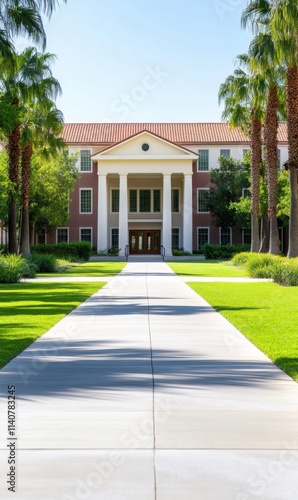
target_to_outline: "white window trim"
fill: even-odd
[[[197,152],[202,151],[208,151],[208,170],[199,170],[199,158],[197,161],[197,172],[200,173],[205,173],[210,172],[210,151],[209,149],[201,148],[197,150],[199,151]]]
[[[207,243],[210,244],[210,227],[206,226],[200,226],[198,227],[197,228],[197,250],[199,250],[199,230],[202,229],[207,229],[208,231],[208,239]]]
[[[128,213],[129,215],[140,214],[162,214],[163,199],[163,195],[162,188],[160,187],[154,187],[150,188],[142,187],[130,187],[128,190]],[[151,212],[141,212],[140,209],[140,190],[148,190],[151,192],[150,197]],[[130,191],[133,191],[131,190],[137,191],[137,211],[135,212],[130,212]],[[154,212],[154,190],[156,190],[160,191],[160,212]]]
[[[86,229],[91,230],[91,246],[93,246],[93,229],[92,227],[88,227],[82,226],[84,227],[79,227],[79,241],[83,241],[81,239],[81,231],[82,229]]]
[[[56,230],[56,244],[58,244],[58,230],[65,229],[67,230],[67,243],[69,243],[69,227],[57,227]]]
[[[180,187],[171,187],[171,213],[174,215],[181,214],[181,208],[182,204],[181,195],[181,191]],[[172,191],[174,190],[178,190],[179,192],[179,208],[178,212],[172,212]]]
[[[118,247],[119,245],[119,227],[111,227],[110,230],[110,249],[112,246],[112,230],[118,230]]]
[[[89,171],[81,170],[81,151],[88,151],[90,152],[90,156],[92,156],[92,149],[88,148],[81,148],[79,151],[78,168],[79,172],[83,174],[88,174],[93,173],[93,162],[91,157],[91,170]]]
[[[242,244],[246,244],[244,242],[244,234],[245,228],[242,228]]]
[[[282,149],[278,148],[278,172],[281,172],[282,170],[282,157],[281,150]]]
[[[242,191],[242,198],[246,198],[250,197],[251,192],[250,194],[249,188],[243,188]],[[244,192],[247,191],[249,191],[249,196],[244,196]]]
[[[232,229],[231,227],[229,228],[230,232],[230,243],[228,244],[232,245],[233,244],[232,237]],[[220,226],[219,231],[219,245],[222,245],[221,240],[221,233],[222,229]]]
[[[204,212],[199,211],[199,196],[198,198],[199,191],[204,191],[202,190],[209,191],[210,193],[210,188],[197,188],[197,214],[210,214],[210,211]]]
[[[110,204],[109,202],[110,210],[110,215],[117,215],[120,213],[118,212],[113,212],[112,209],[112,191],[117,191],[118,189],[119,193],[119,211],[120,209],[120,191],[119,187],[111,187],[110,190]]]
[[[172,227],[171,236],[171,240],[172,238],[173,230],[178,230],[179,232],[179,240],[178,249],[182,248],[181,247],[181,232],[180,227]]]
[[[79,201],[79,214],[82,215],[92,215],[93,213],[93,188],[89,188],[87,187],[85,188],[80,188]],[[87,190],[91,191],[91,211],[89,212],[81,212],[81,192],[83,191],[87,191]]]
[[[223,156],[227,158],[231,158],[231,148],[221,147],[219,151],[219,157]],[[222,155],[221,152],[224,151],[229,151],[229,156]]]

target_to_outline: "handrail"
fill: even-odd
[[[161,255],[163,259],[164,262],[165,259],[165,247],[162,245],[161,244],[160,251]]]
[[[128,261],[129,253],[129,245],[126,245],[125,250],[125,256],[126,262]]]

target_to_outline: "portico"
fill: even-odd
[[[103,150],[93,156],[93,161],[97,162],[98,184],[98,239],[97,244],[98,250],[110,248],[117,240],[120,250],[120,255],[124,255],[126,245],[130,245],[132,251],[132,245],[131,232],[135,231],[135,242],[139,253],[156,253],[157,246],[164,245],[166,255],[172,255],[173,237],[179,246],[188,251],[192,252],[192,180],[193,162],[197,160],[196,154],[151,133],[144,131],[124,141]]]

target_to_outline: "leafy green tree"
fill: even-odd
[[[70,194],[74,189],[75,184],[79,174],[76,165],[77,159],[77,155],[68,155],[68,151],[64,151],[56,156],[45,159],[44,155],[39,153],[34,154],[32,160],[32,168],[29,211],[30,223],[32,230],[51,232],[55,227],[66,224],[69,220],[69,214]]]
[[[211,171],[211,181],[214,186],[210,190],[209,206],[218,227],[232,227],[239,224],[247,226],[247,219],[246,214],[243,218],[243,213],[235,208],[235,203],[239,202],[242,197],[242,190],[249,187],[249,164],[235,160],[236,159],[225,157],[220,157],[219,161],[220,167]],[[248,205],[250,205],[250,199],[248,199]]]
[[[23,118],[21,140],[22,147],[21,154],[21,220],[20,243],[20,252],[25,256],[30,255],[29,213],[31,172],[31,165],[34,148],[38,148],[46,156],[53,155],[59,150],[65,148],[64,141],[58,136],[62,130],[63,124],[63,116],[52,101],[45,97],[45,98],[33,101],[27,106],[26,113]]]

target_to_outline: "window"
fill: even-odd
[[[230,149],[221,149],[220,152],[220,156],[229,157],[230,157]]]
[[[119,189],[112,189],[112,212],[115,213],[119,213]]]
[[[80,171],[83,172],[91,172],[92,170],[91,151],[89,150],[81,150],[80,153]]]
[[[245,157],[249,152],[250,154],[250,149],[243,149],[243,159],[245,159]]]
[[[209,243],[209,228],[198,228],[198,236],[197,249],[200,250],[201,250],[204,244]]]
[[[134,190],[130,190],[130,212],[137,212],[137,190],[133,189]]]
[[[80,241],[86,241],[90,243],[92,246],[92,229],[90,228],[81,228],[80,231]]]
[[[282,150],[278,149],[278,171],[282,170],[281,169],[281,151]]]
[[[251,229],[243,228],[242,232],[242,236],[243,244],[251,244]]]
[[[179,189],[172,189],[171,194],[171,209],[172,213],[178,213],[179,211]]]
[[[198,152],[200,156],[198,160],[198,171],[208,171],[209,169],[209,150],[199,150]]]
[[[131,189],[129,195],[129,209],[130,213],[161,213],[161,189]]]
[[[251,194],[250,189],[246,188],[243,188],[242,191],[242,197],[245,198],[251,198]]]
[[[81,189],[80,192],[80,212],[81,214],[85,214],[92,213],[92,189]]]
[[[111,233],[111,244],[112,248],[119,248],[119,229],[117,228],[112,228]]]
[[[139,211],[143,213],[151,212],[151,191],[149,190],[140,190],[139,193]]]
[[[161,212],[161,194],[160,190],[154,190],[153,193],[153,211],[156,213]]]
[[[231,228],[220,228],[220,244],[223,245],[231,245],[231,239],[232,241],[231,234]]]
[[[175,249],[179,249],[179,228],[172,228],[172,250]]]
[[[68,243],[68,228],[57,228],[57,243]]]
[[[198,213],[208,213],[209,211],[209,189],[198,189],[198,202],[197,209]]]

